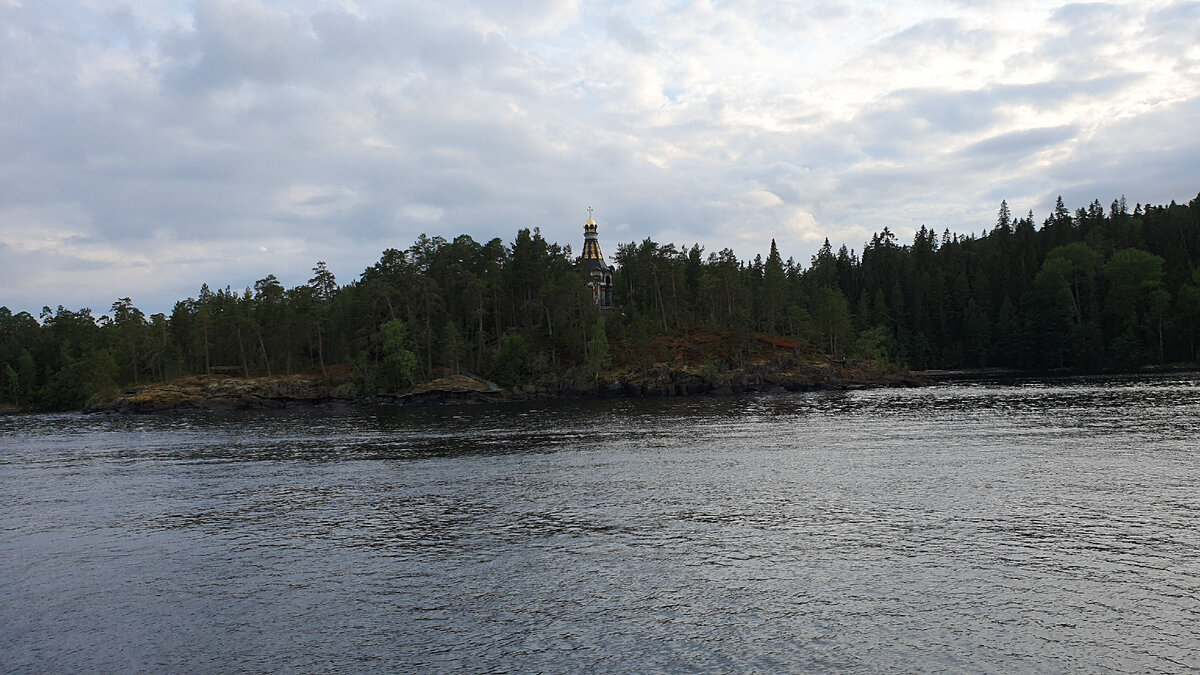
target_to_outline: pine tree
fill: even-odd
[[[784,289],[785,279],[782,260],[777,248],[775,240],[772,238],[769,253],[765,266],[763,287],[769,304],[769,331],[772,336],[776,336],[776,311]]]

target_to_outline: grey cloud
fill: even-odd
[[[862,241],[842,228],[889,226],[906,240],[908,224],[971,230],[971,209],[982,206],[981,226],[990,223],[1001,197],[1021,213],[1061,190],[1078,206],[1116,185],[1133,200],[1185,198],[1196,191],[1195,104],[1166,107],[1140,121],[1099,127],[1068,118],[999,135],[997,118],[1009,105],[1062,113],[1074,102],[1117,99],[1143,77],[1111,64],[1037,84],[988,84],[964,91],[933,87],[883,92],[844,123],[825,122],[780,81],[756,91],[714,88],[707,102],[692,101],[683,83],[666,78],[665,90],[685,93],[659,111],[625,109],[599,79],[623,72],[584,58],[580,35],[593,45],[625,41],[606,56],[620,65],[646,47],[666,63],[677,55],[664,28],[674,15],[625,20],[619,8],[591,9],[593,21],[542,38],[533,31],[573,20],[573,2],[533,2],[517,8],[414,3],[359,17],[328,4],[311,16],[293,5],[203,2],[167,36],[150,30],[145,7],[63,23],[33,2],[17,8],[0,0],[0,53],[17,55],[0,63],[0,201],[52,219],[59,207],[64,229],[82,231],[64,250],[17,262],[13,246],[0,248],[2,286],[24,305],[60,302],[106,308],[116,296],[132,295],[142,308],[160,312],[204,283],[241,288],[273,272],[287,285],[304,283],[315,260],[326,259],[343,282],[351,279],[389,246],[407,247],[419,233],[511,241],[517,228],[539,226],[549,239],[578,248],[584,206],[595,205],[606,254],[619,242],[646,238],[760,254],[748,241],[767,241],[783,210],[738,210],[738,197],[760,186],[815,215],[833,242],[860,248]],[[925,49],[961,55],[995,38],[987,32],[957,34],[963,23],[935,18],[888,38],[885,57]],[[818,14],[851,15],[863,10],[836,5],[793,12],[747,4],[745,17],[779,13],[796,30],[823,31]],[[95,273],[10,287],[14,269],[52,274],[91,267]],[[1023,165],[1021,159],[1070,137],[1073,141],[1051,169]],[[1149,18],[1150,22],[1196,17],[1195,5],[1176,5]],[[116,249],[166,263],[106,263]],[[787,133],[744,120],[758,116],[804,130]],[[1032,51],[1033,59],[1052,59],[1065,42]],[[781,34],[758,23],[764,51]],[[1090,58],[1094,46],[1084,43],[1062,58]],[[698,73],[720,67],[691,53]],[[785,247],[784,254],[804,261],[812,251]],[[1191,46],[1185,29],[1171,34],[1176,43]],[[956,155],[944,149],[975,142]],[[89,67],[108,58],[116,66]]]
[[[992,124],[997,118],[997,98],[988,90],[962,91],[920,90],[916,91],[899,92],[895,97],[899,106],[910,111],[914,115],[927,121],[939,130],[955,133],[974,131]]]
[[[979,201],[974,205],[981,208],[992,206],[998,207],[1001,201],[1007,201],[1012,214],[1017,217],[1023,217],[1036,206],[1041,209],[1046,187],[1046,180],[1041,175],[1032,175],[1027,171],[1020,174],[1003,176],[982,186],[979,192]]]
[[[505,2],[491,2],[485,0],[473,3],[474,9],[492,20],[521,33],[537,33],[564,27],[573,19],[578,10],[579,0],[509,0]]]
[[[289,80],[308,71],[319,51],[317,42],[305,22],[285,11],[272,9],[258,2],[233,3],[226,0],[201,0],[195,5],[194,30],[174,33],[163,39],[162,50],[174,59],[174,66],[167,79],[186,89],[193,87],[205,88],[239,84],[247,81],[276,84]]]
[[[843,198],[850,200],[877,201],[879,195],[888,194],[892,199],[911,200],[930,200],[931,191],[945,184],[942,175],[935,166],[910,164],[901,166],[877,166],[869,165],[847,171],[842,174],[839,187]]]
[[[936,18],[917,23],[883,40],[879,46],[885,53],[893,53],[923,50],[931,48],[950,49],[968,48],[973,49],[983,49],[989,47],[996,39],[995,34],[989,31],[969,28],[960,20],[955,18]]]
[[[1054,108],[1070,100],[1080,98],[1104,98],[1118,95],[1124,89],[1145,79],[1145,74],[1117,70],[1107,72],[1101,76],[1082,78],[1070,78],[1026,84],[1005,84],[989,86],[988,90],[1001,102],[1018,102],[1040,108]]]
[[[309,20],[314,34],[319,41],[322,55],[326,60],[321,67],[362,69],[377,66],[400,68],[402,72],[421,66],[455,71],[469,64],[487,65],[496,55],[494,48],[503,44],[493,36],[466,28],[460,23],[431,14],[427,8],[409,7],[403,13],[365,18],[343,11],[323,10],[316,13]],[[489,51],[489,41],[493,51]]]
[[[612,40],[629,51],[641,54],[647,54],[655,51],[655,44],[645,33],[640,30],[623,14],[610,14],[606,20],[606,35]]]
[[[1055,10],[1051,16],[1051,20],[1071,28],[1077,28],[1092,29],[1106,24],[1115,16],[1124,15],[1124,9],[1111,3],[1096,2],[1092,3],[1074,3],[1065,5]]]
[[[124,42],[131,50],[140,51],[146,42],[145,36],[129,5],[123,5],[111,10],[105,15],[112,28],[114,35],[114,42]]]
[[[869,152],[881,157],[895,157],[937,142],[941,134],[957,135],[984,132],[1001,120],[1006,105],[1021,104],[1031,106],[1036,110],[1055,110],[1074,100],[1115,97],[1124,89],[1142,80],[1144,75],[1132,73],[1113,73],[1100,77],[1074,81],[1068,80],[1016,85],[1004,84],[992,85],[976,90],[913,89],[893,91],[860,114],[848,131],[858,138]]]
[[[1058,144],[1075,136],[1079,129],[1073,125],[1022,130],[993,136],[973,144],[958,154],[961,158],[988,161],[1017,161],[1041,150]]]
[[[1179,2],[1151,12],[1147,17],[1147,24],[1166,27],[1184,22],[1184,26],[1193,26],[1200,21],[1200,2],[1188,1],[1186,2]]]
[[[790,31],[802,31],[821,28],[822,24],[839,21],[853,21],[859,17],[856,9],[846,3],[828,0],[813,0],[802,3],[750,3],[740,9],[744,12],[753,11],[759,12],[759,19],[762,24],[774,27],[783,27]]]
[[[1082,79],[1100,76],[1115,69],[1122,70],[1126,64],[1114,59],[1109,49],[1113,44],[1121,44],[1125,39],[1123,32],[1128,24],[1141,19],[1127,7],[1108,3],[1068,4],[1055,11],[1051,18],[1051,22],[1066,30],[1062,34],[1035,47],[1034,54],[1035,58],[1045,63],[1052,63],[1063,77]]]
[[[999,102],[993,93],[985,90],[967,91],[932,90],[905,90],[893,92],[862,112],[843,132],[856,140],[868,155],[881,159],[897,159],[914,154],[918,155],[940,143],[946,135],[973,133],[992,127],[1000,117]]]
[[[413,6],[403,13],[365,19],[346,12],[323,10],[308,17],[251,3],[230,3],[223,0],[205,0],[196,6],[193,29],[170,33],[162,39],[161,51],[171,59],[164,80],[182,91],[234,86],[247,82],[271,86],[295,82],[341,87],[347,75],[354,76],[373,67],[390,68],[393,74],[418,73],[428,70],[458,73],[470,68],[492,74],[512,64],[517,54],[500,34],[482,32]]]
[[[1126,194],[1131,202],[1165,203],[1173,199],[1188,198],[1200,189],[1200,139],[1194,134],[1195,122],[1200,119],[1200,101],[1191,100],[1162,106],[1143,116],[1122,120],[1100,129],[1070,157],[1048,170],[1047,183],[1059,187],[1065,199],[1070,198],[1075,204],[1085,204],[1098,197],[1105,204],[1120,194]]]
[[[1145,48],[1159,54],[1177,59],[1176,69],[1185,72],[1197,66],[1195,59],[1188,60],[1185,55],[1195,45],[1200,34],[1200,2],[1181,2],[1163,8],[1147,15],[1141,42]]]
[[[479,65],[494,69],[511,62],[515,58],[515,53],[503,37],[495,33],[481,35],[476,32],[460,29],[438,35],[433,39],[421,42],[420,54],[424,62],[457,69]]]
[[[381,30],[378,26],[378,22],[369,22],[360,17],[345,11],[322,10],[314,14],[310,20],[312,29],[320,42],[323,58],[345,60],[365,57],[369,61],[384,58],[405,48],[409,41],[410,36],[403,26],[389,26],[389,29],[402,29],[399,34],[391,33],[391,39],[387,39],[391,30]]]

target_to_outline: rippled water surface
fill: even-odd
[[[825,394],[607,401],[417,409],[301,410],[159,417],[27,416],[0,418],[0,669],[7,671],[561,671],[934,670],[1012,672],[1200,670],[1200,386],[1195,375],[1146,378],[1038,381]]]

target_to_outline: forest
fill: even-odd
[[[614,308],[601,314],[569,246],[546,241],[538,229],[520,229],[509,245],[497,238],[482,244],[464,234],[450,240],[422,235],[407,249],[388,249],[353,281],[340,284],[324,262],[317,262],[309,283],[287,289],[270,273],[245,290],[202,286],[196,296],[178,301],[170,314],[144,315],[128,296],[115,300],[107,313],[46,307],[38,317],[0,307],[0,403],[12,409],[69,410],[124,387],[198,374],[273,376],[299,373],[352,380],[362,393],[399,392],[443,375],[467,370],[509,387],[551,378],[589,378],[662,339],[700,331],[777,336],[811,357],[861,359],[901,370],[999,368],[1041,372],[1130,371],[1149,366],[1195,363],[1200,317],[1200,202],[1200,196],[1188,203],[1128,208],[1123,197],[1105,209],[1098,200],[1071,213],[1061,200],[1039,226],[1032,212],[1016,218],[1002,202],[995,222],[977,234],[921,229],[907,242],[885,227],[858,251],[825,244],[807,265],[783,257],[772,241],[769,253],[740,261],[728,247],[716,252],[646,240],[605,249],[615,269]],[[736,367],[742,354],[712,354],[708,368]]]

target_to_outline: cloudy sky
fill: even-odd
[[[604,252],[645,237],[753,258],[777,239],[782,253],[805,263],[825,238],[856,248],[885,225],[907,241],[918,226],[977,232],[992,225],[1000,201],[1043,220],[1059,193],[1071,208],[1126,195],[1130,204],[1188,201],[1200,192],[1200,2],[1150,1],[1074,4],[987,1],[701,1],[581,2],[577,0],[382,1],[368,0],[0,0],[0,305],[37,313],[44,304],[107,311],[115,298],[129,295],[146,313],[165,311],[206,283],[240,289],[273,272],[288,287],[306,282],[316,261],[325,260],[341,282],[352,280],[387,247],[407,248],[419,234],[512,240],[520,227],[540,227],[547,239],[580,248],[587,206],[594,206]]]

